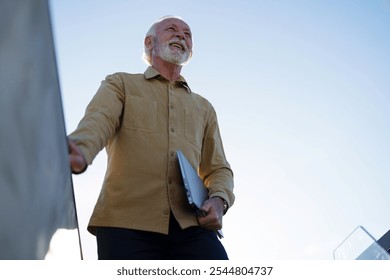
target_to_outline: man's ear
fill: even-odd
[[[147,49],[150,50],[153,48],[153,37],[151,36],[147,36],[146,38],[145,36],[144,44]]]

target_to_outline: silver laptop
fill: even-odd
[[[206,213],[201,213],[199,209],[200,209],[204,202],[204,201],[208,199],[208,192],[203,182],[199,177],[196,171],[184,155],[179,149],[177,153],[178,158],[182,176],[185,189],[186,189],[187,198],[190,205],[196,211],[198,215],[203,215]]]
[[[195,211],[197,215],[201,216],[205,216],[208,214],[200,210],[200,209],[204,202],[204,201],[208,199],[208,191],[203,182],[199,177],[197,172],[190,163],[181,151],[177,149],[177,154],[183,180],[184,186],[186,190],[187,198],[190,205]],[[217,230],[216,233],[219,238],[224,238],[222,230]]]

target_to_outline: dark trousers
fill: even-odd
[[[143,231],[120,228],[106,227],[98,227],[96,232],[98,252],[98,258],[101,260],[200,260],[227,260],[228,256],[222,244],[214,232],[198,226],[189,228],[182,230],[173,215],[171,215],[168,235],[158,233]]]

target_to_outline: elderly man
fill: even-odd
[[[180,73],[183,65],[191,58],[193,45],[191,29],[181,18],[169,16],[156,21],[147,32],[144,43],[144,59],[150,65],[143,74],[116,73],[107,76],[88,106],[85,115],[74,132],[69,135],[69,158],[72,172],[76,174],[84,172],[99,152],[105,147],[108,155],[107,169],[101,192],[88,225],[88,231],[97,237],[98,259],[229,259],[215,232],[222,227],[222,217],[234,202],[233,185],[233,174],[224,152],[215,111],[211,104],[204,98],[193,92]],[[187,201],[176,153],[180,149],[197,169],[208,190],[209,199],[205,201],[201,209],[206,214],[198,217]]]

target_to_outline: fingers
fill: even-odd
[[[68,140],[68,145],[69,161],[71,169],[74,174],[78,174],[83,172],[86,170],[87,164],[87,163],[81,150],[76,144],[75,142],[69,139]]]
[[[219,220],[216,216],[212,216],[211,214],[208,214],[208,215],[204,217],[200,216],[200,218],[198,215],[198,219],[199,225],[205,228],[212,230],[217,230],[222,228],[222,221],[221,217]]]
[[[218,204],[219,202],[215,199],[217,198],[213,198],[206,200],[202,207],[199,209],[207,214],[204,216],[198,216],[198,221],[201,226],[211,230],[217,230],[222,228],[222,226],[223,208],[221,212],[221,210]]]

